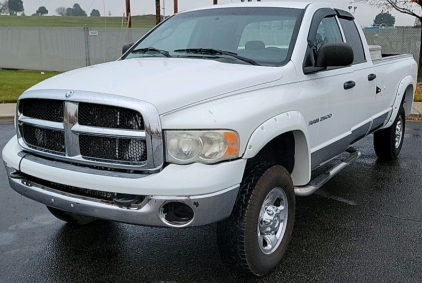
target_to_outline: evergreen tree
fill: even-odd
[[[90,14],[91,17],[100,17],[101,16],[99,11],[95,9],[93,9]]]
[[[394,26],[395,22],[395,17],[388,12],[386,13],[381,12],[375,17],[374,21],[374,25],[380,25],[391,26],[389,27]]]
[[[23,5],[23,4],[22,0],[8,0],[8,8],[10,15],[15,15],[19,12],[22,12],[24,10]]]
[[[78,3],[75,3],[73,7],[73,16],[87,16],[87,13],[82,9]]]
[[[36,12],[36,14],[41,16],[45,14],[48,14],[48,11],[45,6],[41,6]]]

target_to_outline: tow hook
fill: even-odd
[[[137,204],[141,203],[144,199],[144,197],[143,196],[129,195],[115,195],[117,196],[113,198],[113,203],[119,206],[126,207],[128,208],[135,204]]]

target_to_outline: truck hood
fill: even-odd
[[[195,103],[242,89],[274,81],[281,78],[283,73],[281,68],[224,63],[208,59],[172,58],[144,58],[140,59],[131,59],[96,65],[67,72],[46,80],[34,86],[28,90],[39,90],[52,89],[70,91],[85,91],[118,95],[146,101],[153,104],[161,114]]]

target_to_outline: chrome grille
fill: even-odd
[[[80,151],[82,156],[87,159],[100,159],[118,161],[127,162],[133,164],[138,164],[146,160],[146,146],[145,141],[137,139],[129,139],[113,138],[84,135],[79,135]]]
[[[25,150],[51,158],[103,168],[123,169],[131,172],[140,171],[156,172],[161,169],[163,162],[163,156],[162,133],[158,113],[152,105],[145,102],[113,95],[78,92],[78,93],[71,92],[72,100],[65,100],[65,94],[60,95],[64,100],[57,99],[56,91],[36,91],[30,94],[24,93],[18,102],[17,121],[18,137],[19,143]]]
[[[110,128],[125,129],[140,130],[144,130],[143,124],[143,120],[141,114],[136,111],[119,107],[104,105],[85,103],[79,103],[78,117],[78,121],[80,125],[81,125]]]
[[[19,110],[24,116],[42,120],[50,121],[55,122],[63,122],[63,105],[64,105],[63,101],[56,100],[40,99],[27,99],[20,102],[19,106]]]
[[[64,155],[65,151],[64,132],[40,128],[25,124],[19,126],[21,134],[25,141],[30,147],[35,149],[53,153],[54,154]]]

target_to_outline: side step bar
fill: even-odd
[[[296,196],[308,196],[312,194],[321,187],[325,184],[338,173],[346,167],[355,161],[361,156],[361,152],[351,147],[347,151],[350,155],[350,157],[340,163],[329,170],[318,176],[312,180],[310,182],[308,185],[300,187],[295,187],[295,192]]]

